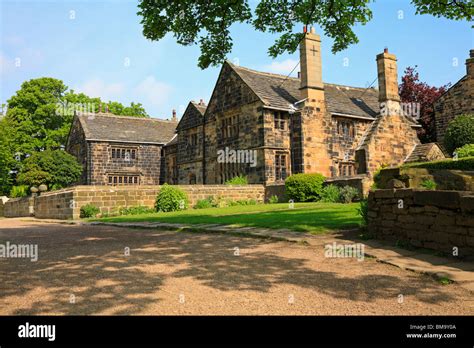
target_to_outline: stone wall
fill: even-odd
[[[34,215],[34,201],[33,197],[25,197],[21,198],[13,198],[8,200],[4,205],[4,217],[28,217]]]
[[[327,178],[324,184],[332,184],[336,185],[340,187],[349,186],[356,188],[360,194],[360,198],[365,197],[368,195],[372,182],[367,175],[359,175],[354,177],[345,177]]]
[[[431,180],[435,182],[438,190],[449,190],[474,191],[474,171],[449,170],[443,169],[408,168],[407,168],[400,167],[398,168],[388,168],[380,171],[380,179],[378,182],[378,187],[382,189],[395,188],[401,188],[393,185],[398,181],[398,185],[403,184],[407,188],[422,188],[421,184],[426,180]]]
[[[121,207],[141,206],[154,207],[156,197],[161,186],[133,186],[129,187],[95,186],[77,186],[67,189],[44,193],[34,198],[12,199],[5,204],[5,216],[9,217],[30,216],[34,213],[36,218],[64,219],[78,219],[80,215],[80,208],[87,204],[91,204],[99,208],[102,214],[113,214],[118,212]],[[231,186],[223,185],[179,185],[181,189],[187,193],[191,207],[195,205],[198,200],[210,197],[220,198],[224,200],[245,200],[254,199],[261,204],[265,198],[265,187],[261,185]]]
[[[458,248],[459,257],[474,257],[474,193],[461,191],[420,191],[409,189],[387,189],[371,191],[368,198],[369,210],[368,214],[369,218],[368,229],[376,238],[397,241],[415,246],[451,253],[454,247]]]
[[[57,191],[47,192],[35,197],[34,204],[34,214],[37,218],[60,219],[67,219],[76,218],[75,213],[77,216],[77,196],[74,189],[65,189]]]
[[[474,112],[474,50],[470,50],[470,56],[466,61],[466,75],[463,77],[456,83],[434,103],[436,134],[436,140],[439,142],[443,142],[446,129],[450,121],[451,121],[457,116],[463,114],[470,114]]]
[[[125,175],[134,175],[139,176],[141,185],[158,185],[160,181],[161,161],[161,151],[162,147],[160,145],[144,144],[126,144],[102,142],[89,142],[90,163],[89,164],[88,183],[92,185],[106,185],[108,182],[108,177],[112,175],[124,176]],[[117,148],[134,149],[136,152],[136,159],[128,158],[112,158],[112,148]]]

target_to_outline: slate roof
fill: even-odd
[[[85,134],[86,140],[92,140],[116,142],[140,143],[149,144],[167,144],[174,136],[177,123],[173,121],[161,120],[160,119],[119,116],[108,113],[97,113],[95,114],[80,114],[76,116],[79,120]]]
[[[201,104],[194,101],[191,101],[191,102],[201,114],[201,115],[205,115],[204,114],[206,110],[207,106],[206,104]]]
[[[300,78],[288,77],[283,75],[261,72],[243,67],[237,66],[229,62],[227,62],[242,79],[268,107],[286,110],[291,109],[290,105],[300,100]],[[379,112],[378,94],[378,90],[371,88],[362,88],[324,83],[326,107],[329,112],[333,114],[340,114],[356,116],[373,120]]]
[[[416,145],[411,154],[407,157],[405,161],[406,163],[413,162],[422,162],[429,161],[428,155],[433,147],[434,146],[435,146],[439,147],[441,151],[445,154],[446,158],[450,156],[446,156],[446,151],[440,144],[433,142],[434,143],[418,144]]]

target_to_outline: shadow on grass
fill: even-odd
[[[400,291],[426,303],[452,302],[453,298],[448,292],[432,287],[426,287],[426,282],[414,275],[402,281],[399,277],[391,275],[360,275],[342,274],[325,270],[326,266],[316,268],[308,266],[308,259],[280,256],[278,252],[264,252],[255,249],[269,241],[220,235],[179,233],[161,233],[149,230],[131,230],[101,226],[80,226],[38,225],[20,229],[3,228],[0,232],[0,243],[38,243],[39,259],[36,263],[23,259],[8,259],[0,260],[2,267],[0,278],[0,314],[32,315],[53,313],[60,314],[138,314],[162,302],[163,298],[174,299],[179,307],[179,290],[186,294],[187,288],[177,289],[175,293],[161,291],[165,282],[178,278],[190,278],[202,285],[222,291],[249,290],[265,294],[278,285],[291,285],[327,294],[336,299],[346,299],[369,302],[389,297],[396,298]],[[234,256],[234,249],[237,245],[241,251],[241,256]],[[70,303],[70,294],[76,296],[76,303]],[[123,250],[130,247],[130,256],[126,257]],[[32,302],[25,303],[23,299],[34,296]]]

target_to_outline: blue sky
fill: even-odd
[[[152,117],[169,118],[174,107],[181,114],[190,100],[209,100],[220,68],[210,68],[204,71],[197,67],[199,46],[184,47],[177,44],[171,34],[159,42],[151,42],[143,37],[135,0],[68,1],[50,0],[27,1],[0,0],[0,62],[1,66],[0,99],[2,103],[12,96],[24,80],[46,76],[61,79],[70,88],[104,100],[113,100],[128,104],[132,101],[142,103]],[[425,15],[416,15],[413,6],[406,0],[377,0],[372,6],[375,18],[365,26],[359,26],[354,29],[361,42],[334,56],[331,52],[332,40],[322,35],[323,80],[327,82],[366,87],[376,78],[375,56],[386,47],[398,57],[399,76],[407,66],[417,65],[422,80],[436,86],[459,80],[465,73],[465,61],[474,45],[473,33],[468,22],[456,22]],[[272,61],[266,52],[277,36],[253,31],[250,26],[236,24],[232,29],[234,48],[228,59],[244,67],[288,75],[298,61],[298,54],[283,55]],[[320,29],[316,27],[317,33],[322,34]],[[344,66],[344,58],[349,64]]]

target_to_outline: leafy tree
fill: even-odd
[[[25,160],[20,170],[17,180],[19,184],[32,186],[35,185],[45,184],[52,188],[62,188],[78,182],[82,173],[82,167],[77,161],[75,157],[61,150],[44,150],[46,151],[36,152]]]
[[[406,68],[402,78],[402,82],[399,87],[399,93],[402,102],[416,103],[420,104],[420,116],[419,121],[422,127],[417,132],[422,143],[427,143],[436,141],[436,134],[435,125],[433,103],[449,88],[449,84],[439,87],[430,86],[426,83],[419,80],[419,75],[415,68],[410,67]]]
[[[200,44],[201,54],[198,64],[202,69],[220,64],[232,49],[232,40],[229,29],[233,23],[245,23],[251,25],[258,31],[282,34],[269,49],[270,57],[275,57],[284,52],[294,53],[302,37],[302,33],[294,33],[294,27],[298,24],[316,24],[322,28],[325,34],[334,40],[332,51],[337,52],[347,48],[351,44],[357,43],[358,39],[352,29],[355,24],[364,25],[372,19],[372,12],[370,8],[371,0],[261,0],[252,11],[248,0],[222,1],[188,0],[177,1],[157,0],[141,0],[138,6],[144,35],[147,39],[160,40],[168,33],[172,33],[180,45]],[[418,14],[426,14],[456,20],[472,21],[474,17],[474,5],[471,1],[455,0],[411,0]]]
[[[23,83],[20,90],[8,100],[8,107],[6,119],[10,127],[14,129],[11,139],[15,145],[15,152],[20,152],[24,158],[25,154],[30,154],[41,149],[50,148],[59,148],[64,143],[70,127],[72,116],[58,114],[56,111],[57,104],[61,101],[67,88],[62,81],[51,78],[40,78],[27,81]]]
[[[12,177],[10,172],[14,167],[14,158],[10,141],[8,136],[9,132],[6,120],[3,117],[0,121],[0,195],[8,195],[11,189],[12,185]]]
[[[58,149],[65,145],[75,111],[79,111],[78,104],[86,107],[81,111],[98,112],[100,103],[104,111],[106,104],[96,97],[90,97],[82,93],[76,93],[68,88],[62,81],[54,78],[43,77],[24,82],[19,90],[8,101],[6,115],[2,114],[6,106],[2,104],[2,113],[0,119],[0,194],[8,193],[12,185],[16,185],[14,173],[20,169],[23,160],[38,151],[50,149]],[[141,104],[132,102],[129,106],[124,106],[120,103],[109,101],[110,112],[119,115],[143,117],[149,117]],[[48,179],[42,176],[42,173],[36,173],[36,178]]]
[[[467,144],[474,144],[474,114],[470,114],[468,115],[460,115],[453,119],[448,125],[444,138],[444,144],[447,150],[451,153],[457,148],[462,147]]]
[[[89,112],[99,112],[99,106],[101,106],[101,111],[105,112],[107,107],[109,108],[109,112],[115,115],[133,116],[140,117],[149,117],[141,103],[137,103],[131,102],[130,106],[125,106],[119,102],[109,101],[107,104],[97,97],[93,98],[88,96],[83,93],[75,93],[74,90],[69,90],[65,95],[63,104],[68,113],[69,114],[74,115],[74,106],[76,111],[80,111],[78,107],[81,103],[86,110],[82,111]]]

